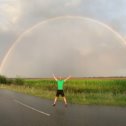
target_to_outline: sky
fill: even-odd
[[[11,77],[19,76],[24,77],[51,77],[53,72],[58,76],[68,76],[69,74],[76,77],[83,77],[106,76],[126,76],[126,60],[125,56],[126,52],[126,24],[125,26],[126,18],[126,1],[124,0],[59,0],[0,0],[0,70],[1,74]]]

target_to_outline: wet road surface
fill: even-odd
[[[63,103],[58,102],[56,107],[52,107],[52,105],[53,101],[47,100],[42,99],[37,97],[27,95],[20,93],[18,93],[11,91],[3,89],[0,89],[0,126],[126,126],[126,107],[118,107],[98,106],[78,105],[67,104],[69,105],[66,109]]]

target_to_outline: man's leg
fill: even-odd
[[[55,106],[57,101],[57,95],[54,100],[53,106]]]
[[[56,96],[54,100],[54,104],[56,104],[57,100],[58,97]]]
[[[55,99],[54,100],[53,106],[55,106],[58,98],[59,96],[59,91],[57,90]]]
[[[61,94],[63,98],[65,105],[66,106],[67,106],[67,102],[66,98],[64,94],[64,93],[63,89]]]
[[[65,105],[67,105],[67,101],[65,95],[63,98]]]
[[[66,97],[64,95],[63,99],[65,104],[67,104]]]

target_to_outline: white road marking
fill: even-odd
[[[36,109],[32,107],[21,102],[17,100],[14,100],[15,102],[23,106],[33,110],[42,114],[47,115],[45,116],[50,116],[50,114],[44,112]]]

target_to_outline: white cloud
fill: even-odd
[[[2,53],[3,51],[3,46],[10,42],[15,40],[17,36],[27,29],[31,27],[37,23],[47,19],[59,16],[70,15],[74,15],[87,17],[98,20],[107,24],[117,31],[118,32],[124,35],[124,36],[126,40],[126,28],[125,24],[126,20],[126,10],[125,6],[126,1],[124,0],[119,1],[117,0],[109,0],[111,1],[103,0],[52,0],[0,0],[0,32],[1,38],[0,36],[0,41],[3,45],[2,45],[0,45],[0,49]],[[96,57],[96,56],[92,54],[92,48],[97,48],[96,53],[98,54],[97,50],[99,50],[101,54],[103,48],[107,48],[109,44],[112,48],[112,44],[116,45],[112,43],[111,36],[108,39],[108,34],[104,41],[103,39],[101,30],[96,30],[95,33],[91,34],[92,32],[89,34],[89,40],[84,37],[84,43],[85,41],[84,50],[82,45],[80,45],[77,50],[77,54],[75,54],[75,57],[81,56],[85,56],[85,57],[90,55],[91,56],[86,59],[91,62],[89,62],[87,62],[87,66],[91,63],[91,67],[94,60],[90,60],[91,57],[98,62]],[[120,52],[123,52],[119,50],[120,54],[119,56],[115,56],[124,60],[122,61],[121,59],[122,66],[124,67],[126,63],[125,58],[123,57],[126,52],[122,53]],[[99,39],[101,48],[95,47],[99,45],[100,44],[98,44],[94,42],[96,38],[96,33]],[[86,44],[90,39],[90,35],[91,37],[92,35],[93,41],[90,45]],[[86,33],[89,33],[88,29],[86,29],[84,34],[82,31],[82,35],[88,36]],[[100,58],[99,62],[104,63],[104,59]],[[69,35],[68,37],[64,37],[64,38],[68,38],[69,37],[73,38],[73,36]],[[74,55],[71,51],[70,58]],[[120,73],[121,74],[126,72],[121,70]],[[67,32],[65,31],[66,34],[68,32],[68,28],[67,27]],[[8,49],[8,45],[7,48],[4,48],[5,50]],[[75,25],[74,23],[72,27],[76,26]],[[37,38],[39,39],[42,37],[41,36]],[[93,67],[89,68],[90,71]],[[35,38],[37,35],[39,34],[35,34]],[[79,40],[76,40],[81,42],[80,38]],[[116,39],[112,42],[117,41]],[[54,61],[53,59],[49,62]],[[76,30],[80,29],[82,28],[78,28]],[[49,36],[49,33],[46,34]],[[0,52],[0,56],[2,55]],[[107,59],[106,57],[106,61],[108,61]],[[37,39],[34,41],[36,42]],[[38,55],[37,53],[36,58]],[[97,72],[97,68],[96,71],[94,72]],[[100,41],[101,38],[102,41]],[[55,26],[54,24],[53,27]],[[85,29],[86,25],[84,28]],[[88,48],[85,47],[87,46]],[[74,57],[73,60],[74,62]]]
[[[3,15],[0,15],[0,32],[3,32],[8,31],[8,25],[9,25],[7,20],[6,19]]]
[[[6,32],[13,28],[14,30],[13,25],[16,25],[18,22],[21,16],[21,5],[19,0],[12,0],[10,1],[0,1],[0,24],[1,28],[0,30],[4,32]]]
[[[77,7],[81,4],[82,0],[70,0],[66,2],[65,5],[67,7]]]
[[[104,26],[90,20],[86,20],[74,19],[67,17],[56,20],[48,21],[46,23],[38,25],[33,29],[29,32],[26,32],[17,42],[16,40],[15,48],[9,53],[8,58],[6,56],[6,61],[1,70],[2,74],[12,77],[13,76],[14,78],[17,74],[21,76],[30,77],[50,77],[53,71],[56,75],[60,75],[67,76],[69,73],[73,76],[119,76],[126,75],[126,72],[121,73],[120,70],[125,69],[126,71],[125,63],[126,65],[126,61],[123,55],[126,53],[125,48],[121,45],[122,40],[111,31]],[[100,31],[102,33],[100,38],[99,34]],[[119,75],[118,70],[120,73]]]
[[[2,12],[7,19],[8,17],[8,20],[12,23],[16,23],[18,20],[20,16],[21,12],[20,2],[17,0],[18,1],[9,2],[1,4],[0,6],[1,14]]]

